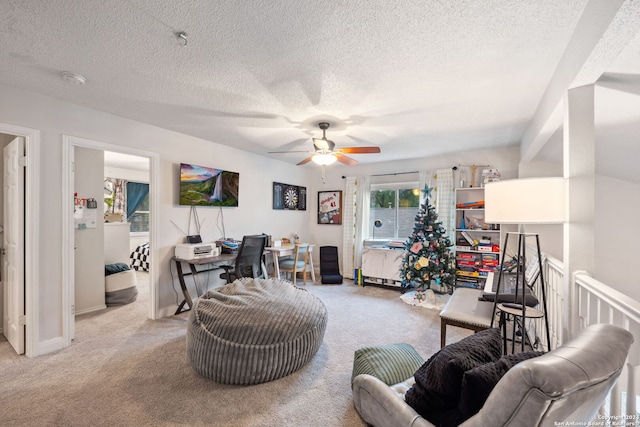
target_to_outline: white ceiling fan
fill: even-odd
[[[337,161],[350,166],[357,164],[358,161],[344,154],[364,154],[381,153],[380,148],[376,146],[335,148],[335,143],[326,138],[326,130],[330,127],[330,123],[326,122],[321,122],[317,124],[323,133],[322,138],[312,138],[314,149],[313,154],[296,164],[302,165],[312,161],[323,166],[331,164]],[[272,151],[271,153],[277,153],[310,152],[312,151]]]

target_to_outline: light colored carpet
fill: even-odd
[[[329,320],[323,343],[310,363],[292,375],[256,386],[237,386],[221,385],[199,376],[187,363],[185,339],[188,312],[155,321],[147,320],[149,290],[142,285],[137,303],[79,316],[76,323],[76,340],[72,346],[56,353],[30,359],[12,354],[6,341],[0,343],[0,425],[33,426],[290,426],[365,426],[352,405],[350,382],[354,351],[361,346],[399,342],[409,342],[426,358],[439,349],[440,327],[437,311],[404,304],[397,290],[369,287],[363,288],[346,281],[341,285],[300,284],[323,300],[328,310]],[[467,336],[469,331],[450,327],[448,342]]]

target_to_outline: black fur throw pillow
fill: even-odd
[[[426,419],[437,426],[456,426],[458,421],[457,409],[460,398],[462,379],[465,372],[469,370],[487,363],[496,361],[502,356],[502,341],[500,329],[492,328],[477,333],[445,347],[436,353],[417,370],[414,375],[416,381],[413,387],[406,392],[405,401]]]

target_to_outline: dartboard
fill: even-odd
[[[298,202],[298,192],[297,188],[293,187],[287,187],[284,192],[284,203],[287,209],[293,209],[297,208]]]

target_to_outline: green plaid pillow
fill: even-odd
[[[360,374],[368,374],[376,377],[388,385],[393,385],[402,382],[414,375],[416,371],[425,361],[416,351],[412,346],[406,343],[397,343],[384,345],[363,347],[355,351],[351,383],[353,387],[353,379]]]

